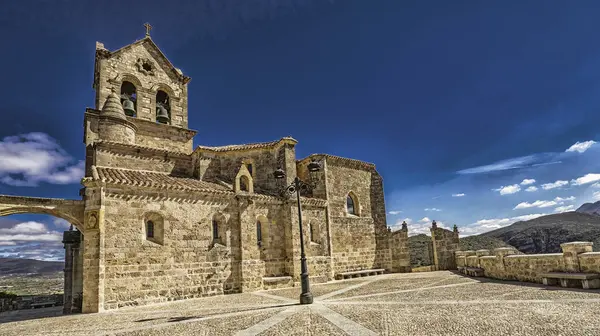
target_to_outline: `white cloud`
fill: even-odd
[[[550,207],[552,206],[559,205],[563,205],[564,203],[565,202],[570,201],[574,201],[575,197],[574,196],[570,196],[565,198],[557,197],[553,200],[548,201],[546,200],[536,200],[536,201],[532,203],[524,202],[519,203],[513,210],[515,210],[535,207],[542,208]]]
[[[409,236],[412,236],[420,234],[425,234],[430,236],[431,234],[431,223],[429,222],[421,222],[417,223],[414,223],[408,226],[408,232]],[[442,228],[449,229],[444,223],[440,221],[436,221],[437,227]]]
[[[558,204],[557,202],[553,201],[546,201],[536,200],[536,201],[532,203],[524,202],[518,204],[513,210],[523,209],[528,208],[536,207],[541,208],[550,207]]]
[[[555,208],[555,212],[559,212],[560,213],[565,212],[572,211],[576,208],[575,207],[574,205],[568,205],[566,206],[562,206]]]
[[[505,195],[512,194],[519,192],[521,189],[521,187],[517,184],[513,184],[515,185],[503,186],[497,189],[494,189],[494,191],[499,191],[501,195]]]
[[[541,214],[532,214],[513,217],[509,218],[505,218],[483,219],[476,222],[470,225],[460,228],[461,235],[464,236],[475,235],[507,226],[519,221],[525,221],[529,220],[534,219],[541,216],[547,215],[543,213]]]
[[[22,222],[14,225],[10,228],[0,228],[0,242],[32,242],[36,241],[40,242],[57,241],[62,241],[62,233],[55,231],[49,231],[45,224],[33,221],[26,222]]]
[[[568,185],[569,182],[564,180],[558,180],[552,183],[543,184],[541,185],[542,189],[547,190],[563,187],[563,186]]]
[[[427,217],[425,217],[420,220],[418,221],[421,222],[426,223],[431,222],[431,219]]]
[[[0,235],[7,234],[34,234],[45,233],[48,231],[45,224],[33,221],[27,221],[29,222],[24,222],[16,224],[11,228],[4,228],[0,229]]]
[[[525,191],[530,192],[534,192],[538,190],[539,189],[535,186],[531,186],[527,188],[526,187]]]
[[[425,208],[424,211],[434,211],[438,212],[442,210],[441,209],[435,208]]]
[[[459,174],[469,174],[486,173],[495,171],[499,171],[513,169],[523,168],[531,165],[536,163],[540,159],[535,155],[531,155],[527,156],[519,157],[499,161],[495,163],[487,165],[471,168],[458,171]]]
[[[53,223],[57,228],[62,229],[67,229],[72,225],[68,221],[61,218],[54,218],[53,221]]]
[[[558,202],[562,202],[560,203],[567,201],[574,201],[576,198],[573,196],[571,196],[569,197],[564,198],[558,197],[557,196],[554,200],[554,201]]]
[[[78,183],[84,174],[84,161],[77,162],[52,138],[46,134],[34,132],[15,136],[4,137],[0,143],[0,182],[15,186],[36,186],[41,182],[56,184]]]
[[[577,142],[567,149],[566,152],[576,152],[583,153],[586,151],[595,144],[596,144],[596,142],[592,140],[588,140],[590,141],[581,142]]]
[[[600,200],[600,191],[595,191],[592,196],[593,200],[595,201]]]
[[[593,184],[592,183],[591,187],[596,188],[600,188],[600,182],[597,182]]]
[[[578,178],[571,181],[571,184],[576,185],[581,185],[590,183],[595,182],[600,180],[600,174],[596,174],[590,173]]]
[[[537,181],[534,179],[524,179],[520,184],[524,186],[526,185],[530,185],[535,183]]]
[[[455,194],[452,194],[452,197],[463,197],[466,195],[463,193],[459,193]]]

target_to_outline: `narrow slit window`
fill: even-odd
[[[146,226],[146,234],[147,238],[154,238],[154,223],[151,221],[147,221]]]
[[[260,248],[262,245],[262,229],[260,221],[257,221],[256,225],[257,235],[257,244]]]
[[[217,240],[219,239],[219,235],[218,222],[217,220],[213,220],[212,225],[212,232],[213,240]]]
[[[349,195],[347,197],[347,210],[349,214],[356,215],[355,210],[355,206],[353,198]]]
[[[253,176],[253,165],[251,164],[247,164],[247,169],[251,176]]]

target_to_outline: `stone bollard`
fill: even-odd
[[[487,256],[491,255],[491,254],[490,250],[485,249],[481,249],[476,251],[476,255],[478,258],[477,268],[478,267],[480,267],[481,269],[480,257]]]
[[[464,267],[466,266],[465,251],[455,251],[455,258],[458,270],[460,271],[462,267]]]
[[[565,266],[565,272],[580,272],[579,260],[578,255],[582,253],[588,252],[592,252],[593,242],[570,242],[568,243],[564,243],[560,245],[563,252],[563,258]]]
[[[490,250],[484,249],[479,250],[475,251],[477,256],[479,257],[483,256],[487,256],[491,255],[491,254]]]
[[[501,248],[494,248],[493,253],[496,257],[496,264],[497,272],[499,272],[498,277],[502,279],[509,279],[508,275],[507,274],[506,275],[504,258],[507,256],[512,255],[519,254],[519,251],[512,247],[505,247]]]

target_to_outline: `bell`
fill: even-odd
[[[157,111],[157,119],[156,117],[157,122],[164,124],[168,124],[169,120],[170,120],[169,115],[167,110],[163,105],[159,104],[158,104],[156,109]]]
[[[135,116],[135,106],[133,102],[131,100],[127,99],[123,101],[123,108],[126,115],[131,117]]]

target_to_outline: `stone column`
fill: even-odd
[[[103,238],[101,233],[104,219],[104,209],[86,212],[85,237],[84,243],[83,264],[85,271],[83,275],[83,294],[82,313],[93,313],[102,311],[104,306],[104,286],[103,282],[104,268],[104,259]]]
[[[73,245],[73,277],[72,292],[73,298],[71,312],[73,313],[77,313],[81,312],[81,302],[83,291],[83,251],[81,247],[81,243],[77,243],[79,244]]]
[[[72,290],[73,276],[72,271],[73,265],[73,255],[72,242],[69,240],[71,231],[65,231],[63,234],[63,242],[65,250],[65,265],[63,270],[64,272],[64,285],[63,314],[71,314],[72,298]]]
[[[563,252],[563,258],[566,272],[580,272],[579,260],[578,255],[582,253],[588,252],[592,252],[594,250],[592,249],[593,243],[591,242],[571,242],[567,243],[564,243],[560,245]]]
[[[430,230],[431,234],[432,251],[433,261],[432,259],[433,267],[433,271],[435,271],[439,270],[439,261],[437,248],[436,239],[436,234],[437,224],[435,220],[432,221],[432,226]]]

